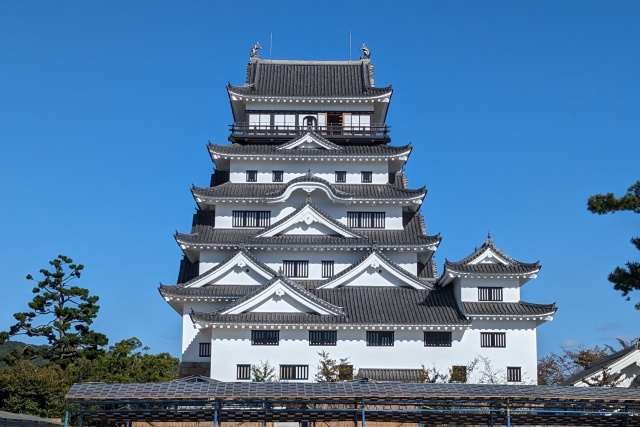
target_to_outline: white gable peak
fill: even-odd
[[[271,237],[279,235],[338,235],[345,238],[360,238],[363,237],[329,218],[311,203],[307,203],[301,208],[255,237]]]
[[[331,142],[311,131],[305,132],[305,134],[279,146],[278,149],[315,149],[336,150],[340,150],[343,148],[338,145]]]
[[[257,261],[245,251],[238,251],[236,254],[207,271],[182,285],[187,288],[196,288],[208,285],[261,285],[276,276],[275,272]]]

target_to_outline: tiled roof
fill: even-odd
[[[447,262],[445,266],[451,271],[467,273],[502,274],[519,274],[530,273],[540,268],[540,266],[536,264],[516,264],[512,265],[494,264],[485,264],[481,263],[473,265],[469,264],[455,264]]]
[[[389,369],[367,368],[359,368],[358,372],[355,378],[360,379],[364,379],[364,378],[375,381],[388,382],[422,383],[425,379],[425,374],[423,369]]]
[[[294,97],[369,97],[384,94],[390,92],[392,88],[374,88],[372,80],[372,66],[368,60],[362,61],[292,61],[262,60],[258,59],[251,62],[247,70],[247,75],[244,86],[237,86],[229,85],[228,90],[238,94],[261,96]]]
[[[626,356],[640,348],[640,342],[636,341],[636,343],[618,351],[592,362],[587,368],[569,377],[564,382],[563,380],[562,385],[572,385],[577,382],[594,374]]]
[[[323,316],[308,314],[266,313],[252,313],[229,315],[223,315],[215,313],[192,313],[192,320],[207,323],[248,323],[281,324],[287,323],[296,324],[337,324],[388,325],[464,325],[470,323],[458,309],[454,297],[448,288],[433,290],[420,290],[408,288],[356,287],[347,287],[334,289],[315,289],[309,291],[322,300],[334,306],[343,308],[345,316]]]
[[[405,189],[389,184],[333,184],[324,179],[308,174],[295,178],[284,184],[250,183],[233,183],[229,182],[213,187],[204,188],[192,186],[192,193],[195,198],[230,199],[252,199],[258,201],[265,201],[282,196],[289,186],[300,183],[318,183],[326,185],[336,198],[351,200],[364,200],[413,199],[417,197],[423,197],[426,193],[426,188],[414,189]]]
[[[260,156],[297,157],[340,157],[351,156],[355,157],[372,156],[380,157],[395,156],[409,152],[413,149],[410,145],[399,147],[388,146],[384,144],[376,145],[348,145],[342,146],[337,150],[331,150],[304,148],[282,149],[278,146],[263,144],[244,145],[235,143],[228,145],[219,145],[210,143],[208,147],[210,154],[245,156],[251,156],[255,157]]]
[[[174,286],[160,285],[159,290],[162,296],[191,297],[212,297],[239,298],[262,287],[263,286],[247,285],[211,285],[200,287],[191,288],[173,285]]]
[[[512,316],[535,316],[550,315],[556,312],[557,308],[554,304],[536,304],[520,301],[522,302],[462,302],[461,305],[465,314],[469,316],[489,316],[493,315]]]
[[[440,236],[427,236],[420,220],[420,214],[416,214],[402,230],[357,230],[357,234],[365,235],[365,238],[347,238],[336,236],[306,235],[288,235],[260,238],[255,236],[263,232],[263,229],[217,229],[212,226],[195,224],[190,234],[176,233],[175,238],[180,244],[216,247],[230,247],[237,248],[242,243],[249,247],[258,246],[275,247],[304,245],[370,249],[374,243],[380,248],[389,248],[413,246],[421,247],[440,244]]]

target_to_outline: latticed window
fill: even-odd
[[[364,183],[371,183],[372,181],[372,172],[370,171],[365,171],[361,172],[361,182]]]
[[[502,332],[482,332],[481,335],[481,347],[506,347],[506,333]]]
[[[299,261],[297,260],[293,261],[289,261],[285,260],[283,263],[283,274],[288,277],[308,277],[308,267],[309,261]]]
[[[452,332],[424,332],[424,346],[435,347],[450,347],[452,344]]]
[[[270,225],[271,213],[270,211],[232,211],[232,227],[266,227]]]
[[[520,382],[522,381],[521,368],[522,367],[507,367],[507,381],[510,382]]]
[[[251,337],[252,345],[279,345],[279,330],[251,330]]]
[[[247,380],[251,379],[251,365],[249,364],[238,364],[237,367],[237,373],[236,378],[239,380]]]
[[[478,287],[478,301],[503,301],[503,287]]]
[[[309,333],[309,346],[335,346],[337,342],[337,331],[311,330]]]
[[[385,228],[385,212],[347,212],[347,225],[352,228]]]
[[[321,274],[322,274],[321,278],[328,278],[333,276],[334,272],[334,261],[322,261],[322,270]]]
[[[284,171],[273,171],[272,174],[272,182],[283,182]]]
[[[367,346],[394,346],[394,331],[367,331],[366,334]]]
[[[280,365],[280,380],[304,380],[308,379],[308,365]]]
[[[246,172],[246,182],[257,182],[257,176],[258,174],[256,170],[249,170],[247,171]]]
[[[211,343],[199,343],[199,357],[210,357],[211,355]]]
[[[345,183],[346,181],[346,171],[336,171],[335,174],[335,182],[338,183]]]

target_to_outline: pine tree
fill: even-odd
[[[623,211],[630,211],[640,215],[640,181],[638,181],[628,189],[626,194],[620,198],[616,198],[613,193],[599,194],[592,196],[588,199],[588,210],[597,214],[602,214],[613,213]],[[614,285],[614,289],[620,291],[624,297],[630,300],[629,293],[640,290],[640,262],[632,261],[628,261],[624,267],[616,267],[613,272],[609,274],[608,279]],[[640,237],[633,237],[630,242],[640,251]],[[636,303],[635,308],[640,311],[640,303]]]

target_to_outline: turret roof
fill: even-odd
[[[512,317],[516,316],[520,317],[525,316],[548,316],[554,314],[557,310],[556,304],[537,304],[520,301],[521,302],[461,302],[462,311],[468,316],[501,316]]]
[[[333,144],[341,148],[332,150],[313,148],[294,148],[288,149],[278,145],[258,144],[241,144],[235,143],[228,145],[221,145],[209,143],[208,148],[211,156],[231,156],[254,157],[264,156],[285,157],[395,157],[405,155],[409,155],[412,149],[411,145],[396,147],[383,144],[371,145],[343,145]]]

